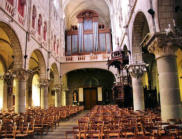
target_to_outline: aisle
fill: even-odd
[[[53,132],[49,131],[48,134],[49,135],[44,135],[40,136],[36,135],[35,134],[34,139],[65,139],[65,131],[72,131],[72,128],[77,125],[78,125],[77,122],[77,120],[84,116],[88,111],[85,111],[81,112],[82,113],[76,115],[75,117],[71,117],[69,120],[65,121],[61,121],[59,125],[60,126],[55,129],[54,130]],[[68,139],[73,139],[72,135],[70,135],[69,134]]]

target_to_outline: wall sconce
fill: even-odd
[[[149,14],[153,17],[154,17],[155,11],[154,10],[150,8],[148,11]]]
[[[28,56],[29,55],[24,55],[25,60]]]

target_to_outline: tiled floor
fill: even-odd
[[[58,125],[56,129],[53,130],[55,131],[49,131],[47,135],[41,135],[43,136],[36,135],[35,134],[34,139],[65,139],[65,131],[72,131],[72,128],[77,125],[77,120],[84,116],[88,111],[85,111],[81,112],[82,113],[76,115],[76,116],[70,118],[69,120],[65,121],[61,121],[58,128]],[[68,135],[68,139],[73,139],[73,137],[70,133],[70,135]]]

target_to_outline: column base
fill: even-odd
[[[162,105],[161,108],[161,115],[162,121],[167,122],[167,120],[172,119],[182,119],[182,107],[179,103],[178,105]]]

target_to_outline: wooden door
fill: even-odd
[[[97,104],[97,89],[95,88],[87,88],[89,89],[84,89],[84,97],[85,105],[85,109],[90,109]]]

